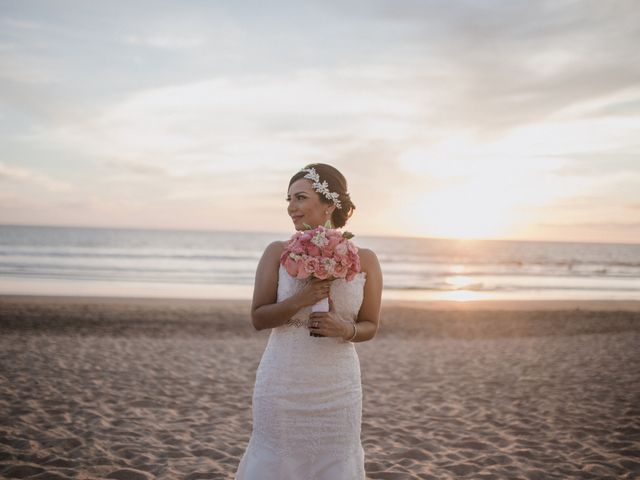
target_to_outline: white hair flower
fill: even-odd
[[[337,208],[340,209],[342,208],[341,203],[339,199],[339,194],[336,192],[332,192],[329,190],[327,180],[320,182],[320,177],[314,168],[308,168],[299,170],[302,172],[309,172],[303,177],[307,179],[313,180],[313,187],[316,192],[325,196],[328,200],[332,201]]]

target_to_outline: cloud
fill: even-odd
[[[624,231],[629,230],[640,230],[640,222],[614,222],[602,221],[600,222],[583,222],[549,223],[544,223],[539,225],[546,227],[552,227],[555,229],[565,229],[569,230],[574,228],[589,229],[601,229],[620,230]]]
[[[411,71],[413,78],[424,80],[424,88],[438,91],[433,119],[452,128],[470,128],[486,134],[491,134],[529,123],[541,121],[561,109],[586,100],[635,86],[640,82],[640,63],[628,60],[635,57],[636,45],[640,43],[640,17],[636,16],[637,3],[631,0],[605,5],[598,1],[562,2],[458,2],[454,5],[415,1],[395,2],[392,9],[386,2],[357,3],[342,7],[348,16],[362,15],[377,23],[383,31],[394,31],[400,40],[389,44],[387,56],[394,54],[399,68],[405,72]]]
[[[204,38],[193,36],[179,36],[157,35],[144,36],[130,35],[124,36],[124,42],[130,45],[147,47],[172,50],[175,49],[188,49],[203,46],[206,42]]]
[[[194,89],[216,78],[236,84],[238,92],[246,87],[246,100],[271,109],[273,117],[267,120],[274,129],[288,133],[309,124],[301,118],[309,104],[302,101],[301,110],[292,114],[286,103],[301,97],[296,85],[318,91],[301,80],[306,71],[349,87],[350,96],[318,95],[318,102],[337,101],[334,115],[325,117],[327,122],[340,122],[341,106],[347,115],[355,100],[373,102],[369,112],[378,116],[378,129],[387,136],[393,128],[401,132],[408,124],[419,125],[423,131],[473,130],[485,136],[496,136],[516,127],[543,121],[562,109],[639,84],[640,64],[630,61],[640,40],[640,25],[633,1],[617,1],[612,8],[596,1],[566,2],[457,2],[453,4],[417,1],[384,2],[374,1],[325,4],[285,9],[281,18],[264,17],[260,4],[247,11],[238,7],[200,9],[188,4],[181,11],[167,10],[164,14],[145,12],[143,7],[132,8],[123,27],[117,21],[117,9],[99,8],[105,19],[102,34],[118,33],[117,39],[129,46],[163,50],[190,50],[179,58],[170,59],[179,69],[159,68],[158,58],[130,51],[111,60],[126,69],[131,82],[151,93],[159,88],[145,88],[179,75],[182,82],[164,90]],[[639,110],[632,101],[623,105],[601,105],[602,115],[617,111],[633,117]],[[109,72],[92,63],[93,81],[107,92]],[[336,35],[328,39],[312,15],[335,23]],[[52,78],[50,72],[39,74],[34,63],[18,76],[23,79]],[[376,96],[411,109],[375,108]],[[116,45],[97,42],[93,46],[109,56]],[[81,10],[70,17],[72,26],[90,12]],[[251,79],[266,82],[264,90],[251,85]],[[5,72],[20,72],[19,68],[3,68]],[[136,63],[121,63],[124,58],[136,59]],[[285,107],[276,118],[280,101]],[[382,116],[390,120],[381,126]],[[230,102],[242,101],[232,95]]]
[[[22,167],[0,163],[0,180],[10,182],[20,182],[29,183],[46,189],[55,192],[64,192],[72,190],[72,185],[66,182],[56,179],[33,170]]]
[[[23,84],[36,86],[52,84],[56,79],[40,64],[36,61],[27,61],[19,56],[15,47],[11,48],[0,48],[0,82],[6,86],[10,83]],[[6,93],[3,97],[9,97]]]
[[[39,30],[43,28],[42,24],[38,22],[27,20],[15,18],[7,16],[0,17],[0,24],[6,28],[22,30]]]
[[[299,164],[301,159],[311,158],[320,154],[329,155],[341,146],[321,141],[328,138],[355,138],[359,141],[397,141],[417,132],[410,119],[417,113],[409,98],[404,98],[400,92],[370,91],[352,77],[353,72],[329,74],[311,71],[291,76],[249,76],[241,78],[221,78],[137,92],[101,109],[91,118],[43,129],[33,139],[40,142],[56,144],[92,155],[117,158],[161,166],[186,173],[193,169],[205,166],[213,171],[238,168],[252,169],[284,162]]]
[[[102,162],[105,166],[111,167],[129,174],[157,177],[167,177],[171,175],[168,170],[157,165],[152,165],[134,161],[132,160],[123,160],[109,159]]]

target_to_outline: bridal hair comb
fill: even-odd
[[[307,179],[313,180],[313,187],[316,192],[325,196],[328,200],[332,201],[337,208],[340,209],[342,208],[340,200],[338,199],[339,195],[337,192],[332,192],[329,190],[327,180],[320,182],[320,177],[314,168],[307,168],[299,170],[302,172],[309,172],[303,177]]]

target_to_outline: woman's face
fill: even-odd
[[[300,231],[305,229],[303,224],[307,224],[314,228],[320,225],[324,225],[331,217],[332,212],[335,207],[322,202],[317,192],[313,189],[312,182],[306,179],[299,179],[290,186],[287,196],[288,206],[287,210],[289,215],[292,219],[296,230]]]

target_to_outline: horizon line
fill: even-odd
[[[256,230],[232,230],[206,229],[175,227],[144,227],[92,225],[76,225],[68,224],[4,223],[0,222],[0,227],[40,227],[55,228],[98,229],[109,230],[107,229],[150,231],[172,231],[210,233],[223,233],[236,234],[240,233],[259,234],[283,234],[284,232],[278,231]],[[445,237],[393,234],[355,234],[354,237],[385,238],[395,238],[425,240],[434,240],[464,242],[498,242],[502,241],[507,242],[550,243],[587,244],[596,244],[638,246],[640,242],[634,243],[614,241],[609,242],[589,241],[557,240],[552,239],[538,240],[501,237],[503,238],[467,238]]]

